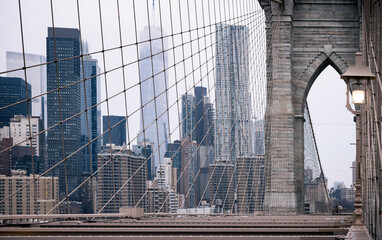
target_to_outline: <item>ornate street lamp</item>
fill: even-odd
[[[345,81],[347,85],[347,89],[346,93],[347,101],[346,105],[347,109],[355,115],[356,129],[356,177],[355,186],[356,190],[355,197],[355,201],[354,205],[355,209],[353,213],[353,225],[362,225],[363,223],[362,198],[360,168],[361,144],[360,140],[361,136],[360,116],[365,112],[370,109],[371,99],[369,91],[371,85],[371,81],[375,80],[376,76],[372,73],[368,67],[362,65],[362,53],[358,52],[356,54],[356,66],[350,66],[345,73],[340,76]],[[354,105],[354,110],[349,101],[349,94],[351,94]]]

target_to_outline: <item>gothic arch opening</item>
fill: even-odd
[[[303,113],[308,94],[309,94],[310,90],[314,83],[323,71],[329,66],[334,70],[340,75],[345,72],[348,66],[337,54],[333,53],[322,53],[316,57],[307,67],[304,73],[300,77],[299,81],[307,82],[305,89],[303,89],[304,94],[301,101],[297,100],[299,102],[301,102],[301,113]]]
[[[323,64],[317,70],[317,74],[313,75],[311,81],[312,82],[307,90],[306,99],[309,109],[317,145],[325,177],[328,179],[327,188],[332,188],[335,182],[344,182],[345,186],[349,188],[352,183],[352,171],[351,167],[354,160],[355,152],[355,147],[349,144],[355,140],[355,126],[353,120],[353,115],[345,108],[346,100],[345,95],[346,85],[340,78],[339,71],[329,61]],[[304,143],[304,151],[305,173],[310,173],[309,168],[313,168],[312,183],[317,176],[317,170],[314,174],[314,166],[307,166],[313,162],[311,158],[316,156],[311,152],[313,146],[309,146],[313,143],[309,141],[309,133],[305,132]],[[305,200],[307,196],[309,190],[305,189]],[[304,176],[306,181],[311,176]]]

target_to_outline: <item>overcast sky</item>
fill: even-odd
[[[352,116],[345,108],[345,84],[339,79],[339,75],[331,68],[327,68],[319,77],[313,86],[309,94],[308,99],[320,154],[326,176],[329,180],[329,186],[332,186],[334,181],[344,181],[348,187],[351,183],[351,171],[350,167],[355,155],[355,147],[349,144],[355,141],[355,129]],[[40,0],[36,1],[22,0],[21,6],[24,34],[25,52],[46,55],[46,43],[47,27],[52,25],[52,19],[50,5],[50,0]],[[11,51],[22,52],[21,40],[18,1],[0,0],[0,31],[3,35],[0,39],[0,72],[5,71],[5,51]],[[88,0],[79,0],[82,39],[89,42],[89,51],[94,52],[102,49],[98,1]],[[120,46],[116,0],[101,1],[102,14],[103,18],[104,44],[105,49]],[[55,0],[53,4],[54,23],[56,27],[62,27],[79,28],[77,13],[77,0]],[[196,19],[192,13],[196,11],[194,4],[190,4],[190,15],[185,11],[184,4],[189,1],[183,1],[180,8],[176,0],[171,0],[173,8],[173,34],[196,26]],[[134,43],[136,40],[132,0],[128,1],[120,1],[120,8],[122,27],[122,41],[123,45]],[[108,74],[108,91],[109,97],[123,89],[122,71],[118,70]],[[146,8],[146,0],[135,1],[137,18],[137,30],[138,34],[148,23],[147,11],[152,11]],[[105,69],[111,69],[121,65],[121,59],[120,48],[106,53]],[[124,115],[123,94],[110,101],[109,108],[111,115]],[[171,33],[171,21],[167,14],[169,10],[168,1],[162,1],[162,25],[165,33]],[[126,69],[127,87],[136,83],[138,78],[137,64],[133,64]],[[138,97],[129,98],[128,112],[133,112],[140,107],[139,95],[133,95],[140,91],[137,87],[127,93]],[[140,119],[138,113],[130,117],[130,128],[130,137],[135,137],[137,133]],[[125,61],[134,61],[138,58],[135,46],[124,48],[124,54]],[[175,105],[170,111],[170,130],[173,131],[177,125],[178,113],[177,106]],[[201,84],[206,87],[210,86],[210,97],[214,100],[213,75],[203,80]],[[253,105],[257,110],[264,107],[262,94],[254,94],[253,98],[257,98]],[[179,91],[183,93],[193,85],[193,80],[188,78],[185,84],[179,85]],[[104,71],[103,54],[96,54],[91,57],[98,59],[102,72]],[[212,24],[222,16],[218,13],[209,21],[209,16],[204,15],[207,24]],[[169,104],[177,101],[174,87],[169,93]],[[172,38],[168,38],[169,46],[178,45],[182,40],[178,35],[172,43]],[[195,71],[194,79],[199,79],[202,74],[208,72],[205,66],[200,71]],[[169,65],[182,58],[182,55],[176,56],[169,55]],[[202,62],[214,54],[210,50],[200,56]],[[250,52],[257,57],[251,58],[251,63],[263,60],[258,53]],[[199,48],[211,44],[212,39],[208,36],[205,43],[201,40]],[[261,71],[260,75],[251,76],[263,84],[261,77],[265,73]],[[174,72],[169,72],[169,83],[174,82],[175,78]],[[186,72],[192,70],[191,63],[186,61],[185,66]],[[192,46],[185,46],[184,50],[186,55],[190,54]],[[197,0],[198,7],[202,1],[206,13],[207,1]],[[264,41],[256,35],[252,33],[254,41]],[[172,141],[179,138],[179,129],[174,134]],[[198,26],[201,26],[202,16],[198,16]],[[208,34],[213,29],[207,29],[207,34],[199,31],[200,35]],[[252,90],[260,89],[252,82],[252,83]],[[106,114],[106,105],[102,105],[103,114]],[[191,38],[196,38],[197,32],[191,34]],[[183,25],[178,24],[181,14]],[[105,88],[104,78],[102,78],[102,88]],[[105,91],[102,91],[102,99],[105,99]],[[177,75],[185,74],[178,69]],[[157,14],[155,23],[159,23]],[[213,65],[208,65],[210,71]],[[216,10],[222,6],[215,6]],[[249,10],[244,6],[240,6],[244,9]],[[258,9],[257,5],[252,9]],[[231,6],[230,11],[234,11]]]
[[[355,142],[355,124],[353,121],[353,114],[348,111],[345,106],[346,102],[346,85],[337,72],[329,65],[319,76],[316,80],[311,89],[308,96],[308,104],[310,109],[311,117],[316,137],[319,152],[325,175],[328,179],[328,186],[332,187],[334,181],[344,182],[348,188],[352,184],[352,163],[355,159],[355,146],[349,144]]]

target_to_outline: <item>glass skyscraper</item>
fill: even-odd
[[[80,83],[81,99],[81,110],[90,109],[86,112],[81,114],[81,137],[82,145],[84,145],[91,141],[101,134],[101,105],[95,106],[95,105],[100,102],[101,97],[100,86],[100,77],[96,75],[100,73],[100,71],[97,60],[89,56],[84,56],[80,71],[80,79],[85,81]],[[84,148],[83,172],[90,173],[90,159],[93,173],[97,168],[97,155],[101,150],[101,138],[99,138],[90,143],[90,152],[88,146]],[[83,54],[88,53],[87,48],[87,44],[85,43]]]
[[[80,57],[72,58],[80,55],[80,44],[79,37],[80,33],[78,29],[62,28],[52,28],[48,27],[48,37],[46,38],[47,62],[58,60],[67,59],[56,63],[51,63],[47,65],[47,91],[54,91],[48,94],[47,99],[48,127],[52,126],[80,112],[81,103],[80,84],[67,85],[80,81]],[[55,169],[53,174],[59,177],[59,182],[61,197],[66,195],[66,184],[68,187],[67,191],[70,193],[79,183],[82,166],[82,152],[69,156],[77,150],[81,143],[81,121],[80,116],[76,116],[49,130],[48,135],[48,162],[50,167],[67,157],[70,157]],[[77,190],[70,198],[70,200],[79,200],[79,194]],[[58,92],[58,87],[62,87]],[[66,170],[63,166],[66,165]]]
[[[23,58],[25,57],[25,62],[26,66],[38,65],[46,62],[46,58],[42,55],[25,53],[23,57],[23,53],[19,52],[6,51],[6,67],[7,71],[24,67],[24,62]],[[26,71],[27,77],[26,81],[30,84],[32,88],[31,95],[28,97],[33,97],[42,94],[46,92],[46,65],[42,65],[37,67],[29,68]],[[47,106],[46,95],[35,98],[31,101],[32,103],[32,109],[31,116],[39,117],[43,120],[44,124],[44,128],[46,128],[47,121],[46,117],[47,113]],[[7,73],[7,77],[16,77],[21,78],[25,80],[25,75],[24,70],[20,70]]]
[[[103,136],[103,145],[110,144],[108,143],[114,144],[117,146],[124,146],[122,145],[126,143],[126,123],[125,116],[118,116],[111,115],[107,116],[103,116],[103,132],[105,132]],[[110,122],[110,126],[111,130],[107,132],[109,128],[109,120]]]
[[[30,83],[26,84],[24,80],[20,78],[12,77],[0,77],[0,108],[25,100],[31,96],[31,87]],[[9,126],[10,120],[15,115],[19,115],[28,116],[28,108],[27,101],[15,105],[1,110],[0,111],[0,127]],[[30,101],[29,103],[29,111],[32,111]]]
[[[150,27],[146,26],[140,34],[140,41],[147,41],[139,44],[140,74],[141,89],[142,109],[140,125],[142,133],[140,135],[138,140],[141,142],[147,140],[154,143],[155,159],[155,166],[159,166],[159,162],[163,164],[163,159],[166,149],[166,140],[169,118],[168,120],[167,105],[167,91],[166,82],[167,74],[164,70],[167,65],[167,54],[163,52],[166,49],[167,43],[164,39],[160,38],[162,34],[162,28],[152,25]],[[159,146],[159,152],[157,149]]]

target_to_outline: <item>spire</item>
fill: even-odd
[[[156,13],[155,4],[155,0],[153,0],[152,5],[152,12],[151,21],[150,25],[153,26],[155,25],[156,21]]]

